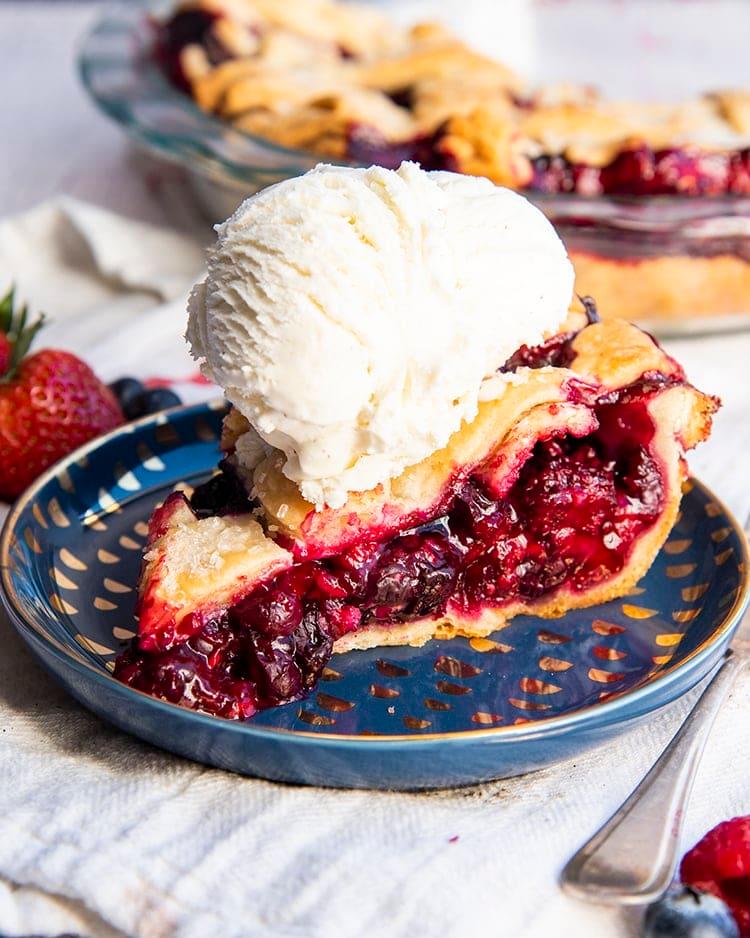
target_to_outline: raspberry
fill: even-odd
[[[681,880],[685,883],[722,899],[731,910],[737,922],[742,938],[750,938],[750,816],[741,816],[722,822],[706,834],[683,858],[680,869]]]

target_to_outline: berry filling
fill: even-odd
[[[338,638],[350,631],[372,624],[387,626],[448,612],[473,619],[486,608],[539,601],[560,587],[577,594],[621,571],[637,537],[653,524],[665,506],[661,470],[650,449],[655,429],[647,409],[648,397],[662,385],[646,383],[608,395],[593,406],[598,429],[584,437],[563,436],[538,441],[509,489],[501,497],[492,492],[486,479],[477,472],[463,483],[443,514],[386,540],[367,536],[333,557],[299,561],[226,608],[207,617],[188,640],[165,651],[142,651],[135,642],[117,661],[115,676],[132,686],[172,702],[231,718],[246,718],[257,710],[304,697],[314,686]],[[228,468],[195,491],[192,505],[202,516],[248,510],[251,504],[240,496],[237,480]],[[555,342],[526,353],[524,366],[544,365],[561,350]]]
[[[689,147],[682,147],[654,150],[645,145],[621,151],[608,165],[597,167],[584,163],[572,162],[561,156],[541,156],[532,161],[533,176],[528,188],[547,193],[575,193],[581,195],[626,195],[630,196],[679,195],[693,196],[730,194],[750,194],[750,148],[729,153],[712,153]]]

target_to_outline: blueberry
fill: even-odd
[[[133,419],[131,412],[134,404],[143,392],[144,388],[142,383],[133,377],[123,377],[109,384],[110,390],[114,393],[126,417]]]
[[[125,411],[127,418],[133,419],[181,404],[181,400],[177,394],[166,388],[144,389],[132,402],[130,409]]]
[[[690,887],[675,883],[660,900],[648,907],[643,922],[643,938],[739,938],[739,929],[729,909],[719,898]]]

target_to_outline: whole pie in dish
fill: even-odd
[[[253,198],[222,228],[207,280],[192,294],[190,335],[194,351],[207,353],[213,377],[222,374],[227,394],[236,404],[225,417],[218,472],[191,493],[173,492],[151,517],[140,585],[138,637],[117,662],[115,676],[134,687],[187,707],[237,719],[306,695],[333,653],[461,636],[487,636],[521,612],[549,618],[625,595],[648,569],[675,521],[686,476],[685,452],[707,437],[717,402],[691,386],[679,365],[646,333],[623,321],[599,322],[592,300],[564,320],[568,260],[558,254],[550,224],[522,199],[479,180],[437,178],[403,166],[399,172],[320,169]],[[372,251],[388,251],[379,206],[366,201],[374,192],[398,219],[434,196],[438,203],[410,218],[409,231],[420,231],[422,264],[417,283],[430,289],[431,251],[459,253],[444,188],[479,217],[519,210],[507,242],[528,241],[537,278],[526,293],[510,280],[517,258],[498,277],[515,296],[511,304],[492,296],[483,308],[499,311],[489,331],[509,332],[518,326],[514,303],[527,322],[547,294],[547,320],[560,322],[534,345],[522,344],[485,376],[475,406],[438,447],[398,471],[381,470],[378,484],[344,493],[299,482],[306,466],[331,454],[308,449],[294,416],[305,407],[288,392],[271,429],[269,401],[277,401],[271,361],[262,373],[233,364],[254,361],[250,352],[237,350],[251,332],[253,349],[270,344],[278,357],[302,355],[301,338],[315,346],[311,325],[296,329],[308,309],[298,292],[281,293],[280,263],[333,315],[338,295],[324,293],[324,279],[345,263],[358,273],[353,296],[377,264]],[[347,248],[332,259],[325,239],[338,234],[329,216],[309,222],[313,194],[321,192],[336,213],[374,266],[362,270]],[[464,296],[481,303],[486,291],[470,293],[456,280],[458,332],[447,343],[456,347],[463,329],[484,329],[481,311],[463,310]],[[282,258],[278,226],[282,217],[299,218]],[[338,397],[355,396],[355,377],[341,362]],[[504,262],[500,243],[495,261],[490,253],[473,275],[491,277]],[[294,326],[279,345],[271,313],[281,303],[281,327]],[[415,398],[407,388],[401,407],[388,414],[394,428]],[[355,191],[364,215],[354,217],[342,194]],[[441,331],[450,313],[435,308],[434,331]],[[329,449],[347,433],[326,427]],[[368,410],[384,438],[383,412]],[[320,273],[306,268],[305,258],[320,258]],[[440,411],[441,382],[435,382],[435,412]],[[356,310],[340,334],[357,328]],[[397,268],[384,273],[405,288]],[[296,434],[293,446],[276,434]],[[414,207],[407,184],[420,194]],[[379,368],[377,357],[362,372]],[[368,460],[378,445],[367,443]]]
[[[560,194],[622,198],[750,196],[750,90],[721,91],[676,104],[606,101],[589,87],[570,85],[533,87],[503,65],[471,49],[437,24],[425,23],[402,29],[374,9],[322,0],[188,0],[157,24],[157,55],[170,80],[191,95],[200,108],[249,133],[288,148],[314,152],[331,159],[396,168],[404,159],[418,161],[423,167],[477,175],[546,198]],[[703,210],[689,234],[683,217],[669,221],[666,215],[632,227],[640,215],[613,229],[611,211],[602,225],[581,205],[564,234],[576,269],[578,293],[595,295],[604,318],[669,319],[750,313],[750,235],[738,227],[735,208],[715,212]],[[571,206],[549,205],[556,223],[571,219]]]

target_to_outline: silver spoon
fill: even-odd
[[[706,687],[678,731],[649,772],[619,809],[585,845],[575,854],[562,871],[561,885],[565,892],[578,898],[601,903],[638,904],[653,902],[670,886],[676,869],[683,819],[698,765],[716,715],[739,675],[750,659],[750,638],[735,637],[732,646],[715,668]],[[742,619],[737,633],[750,624],[750,609]]]

